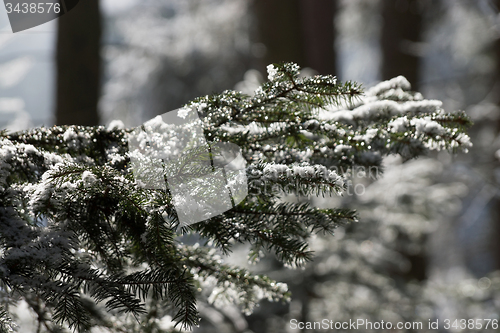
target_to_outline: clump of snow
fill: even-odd
[[[350,145],[349,145],[340,144],[336,146],[334,150],[335,153],[340,153],[344,150],[348,150],[352,148]]]
[[[177,116],[183,119],[185,119],[187,115],[188,115],[191,110],[187,108],[180,108],[177,113]]]
[[[395,133],[400,132],[404,132],[406,129],[407,124],[408,126],[408,120],[406,116],[400,118],[398,118],[388,123],[388,127],[390,131],[390,132]]]
[[[420,118],[415,118],[411,119],[410,124],[416,127],[416,135],[418,136],[421,134],[431,134],[442,135],[447,130],[435,121],[432,120],[430,116],[426,116],[428,117]]]
[[[22,144],[24,143],[18,145],[18,147],[22,149],[26,153],[38,153],[38,151],[33,145],[29,144]]]
[[[83,172],[82,177],[83,182],[86,187],[89,187],[93,185],[97,180],[96,176],[91,172],[87,170]]]
[[[411,85],[407,79],[403,76],[399,76],[392,79],[385,81],[384,81],[369,89],[366,93],[366,95],[371,96],[375,96],[380,94],[385,91],[392,89],[400,88],[404,90],[409,90],[411,89]]]
[[[378,133],[378,129],[374,128],[371,128],[366,130],[365,134],[361,135],[357,135],[353,137],[353,140],[359,141],[360,140],[367,142],[370,142],[374,138],[376,137]]]
[[[67,129],[63,135],[63,139],[66,141],[69,141],[76,138],[77,136],[77,134],[72,127],[71,127]]]
[[[271,64],[267,66],[268,78],[270,81],[274,80],[278,72],[278,69],[273,65]]]
[[[112,120],[109,124],[107,128],[108,131],[111,131],[117,129],[124,129],[125,127],[124,123],[120,120]]]

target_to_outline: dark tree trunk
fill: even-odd
[[[257,22],[257,34],[256,39],[266,47],[266,51],[262,59],[259,70],[265,72],[265,66],[272,63],[289,62],[294,62],[303,67],[309,67],[322,74],[336,74],[335,32],[334,21],[337,9],[337,0],[254,0],[254,11]],[[309,305],[311,297],[311,291],[315,282],[312,277],[307,280],[293,287],[293,291],[301,303],[301,321],[309,322]],[[255,319],[249,321],[250,328],[255,331],[264,332],[263,324]]]
[[[383,21],[381,35],[381,42],[382,60],[381,73],[383,81],[400,75],[404,75],[412,85],[412,90],[418,90],[420,65],[420,60],[418,44],[421,40],[424,0],[382,0],[382,13]],[[427,266],[428,260],[424,252],[413,255],[408,255],[407,258],[411,264],[411,270],[402,276],[408,280],[424,280],[427,276]]]
[[[68,124],[79,125],[97,125],[99,121],[97,106],[100,92],[100,69],[101,63],[100,54],[101,20],[98,0],[82,0],[70,11],[58,19],[58,28],[56,58],[57,73],[56,102],[56,125]]]
[[[257,21],[257,37],[258,41],[265,45],[266,49],[263,59],[264,65],[272,63],[285,62],[295,62],[302,66],[305,64],[301,40],[299,0],[254,0],[254,8]]]
[[[335,74],[336,61],[334,48],[335,36],[333,20],[336,12],[336,0],[254,0],[254,7],[257,23],[257,40],[266,46],[266,52],[262,59],[261,70],[266,64],[284,62],[294,62],[303,67],[310,67],[322,74]]]
[[[305,65],[312,68],[322,74],[336,74],[335,34],[334,23],[333,23],[337,10],[337,1],[327,0],[300,0],[301,25],[302,29],[302,44],[304,52]]]
[[[418,43],[421,39],[422,24],[423,0],[384,0],[382,3],[382,11],[383,21],[381,37],[382,61],[382,67],[381,69],[382,79],[385,80],[401,75],[405,76],[412,85],[413,90],[418,90],[420,62]]]

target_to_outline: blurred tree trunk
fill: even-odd
[[[257,23],[257,41],[263,44],[266,49],[259,70],[265,73],[265,66],[272,63],[289,62],[294,62],[303,67],[309,67],[322,74],[336,74],[335,32],[334,21],[337,10],[337,0],[254,0],[254,11]],[[312,286],[316,282],[311,278],[292,287],[296,300],[300,300],[301,306],[301,316],[300,320],[305,322],[309,321],[309,316]],[[250,328],[260,332],[264,332],[262,323],[255,319],[249,321]]]
[[[335,0],[254,0],[254,10],[257,22],[257,40],[266,46],[266,52],[262,59],[261,70],[269,63],[292,62],[298,63],[302,67],[310,67],[322,74],[335,74],[336,57],[334,48],[335,36],[333,20],[335,16],[337,5]]]
[[[493,207],[496,207],[496,211],[494,217],[495,218],[493,227],[494,229],[495,235],[492,239],[494,250],[495,265],[495,269],[500,270],[500,242],[497,240],[500,239],[500,199],[498,195],[493,198]],[[494,86],[496,90],[500,89],[500,35],[497,35],[497,38],[494,44],[494,48],[496,64],[496,69],[494,73]],[[500,120],[497,120],[496,125],[496,132],[497,136],[500,135]],[[497,94],[494,103],[500,107],[500,94]],[[497,10],[500,9],[500,0],[495,0],[494,4],[496,5]],[[497,170],[500,169],[500,166],[496,166]],[[500,116],[497,115],[497,119],[500,119]],[[494,172],[496,171],[492,170]]]
[[[271,63],[284,62],[295,62],[302,66],[304,65],[304,56],[301,43],[299,0],[254,0],[254,7],[257,23],[257,40],[267,48],[263,58],[264,66]]]
[[[383,81],[399,75],[405,76],[412,85],[412,90],[418,90],[420,64],[419,49],[418,44],[421,40],[421,36],[423,17],[422,13],[424,4],[424,0],[384,0],[382,3],[382,16],[383,20],[381,36],[382,64],[381,73]]]
[[[300,0],[300,6],[303,47],[305,62],[305,66],[310,67],[322,74],[336,74],[335,34],[335,29],[333,23],[337,10],[337,1],[327,0]]]
[[[381,73],[383,81],[400,75],[404,75],[412,85],[412,90],[419,90],[418,86],[420,78],[420,57],[417,43],[421,42],[424,0],[382,0],[382,16],[383,20],[381,34],[381,44],[382,60]],[[413,255],[408,255],[407,257],[411,264],[411,269],[403,277],[409,280],[416,279],[420,281],[424,280],[427,276],[427,268],[428,260],[423,252]]]
[[[56,94],[56,125],[66,124],[83,125],[97,125],[99,121],[97,106],[100,92],[100,69],[101,63],[100,54],[101,18],[98,0],[82,0],[70,11],[58,19],[58,28],[56,52],[57,81]]]

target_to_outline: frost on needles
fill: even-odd
[[[358,167],[379,167],[384,156],[396,153],[409,160],[432,150],[466,151],[471,145],[466,129],[472,124],[463,112],[448,113],[443,110],[439,101],[424,99],[420,93],[411,92],[409,82],[402,76],[383,82],[363,93],[359,85],[352,82],[341,83],[333,76],[301,77],[298,65],[287,63],[268,66],[269,80],[249,96],[233,90],[199,98],[185,106],[197,110],[208,142],[232,142],[241,147],[245,159],[249,193],[245,200],[231,210],[203,222],[180,228],[169,190],[146,189],[137,185],[130,168],[126,135],[134,129],[70,126],[38,128],[16,133],[2,133],[0,137],[0,289],[3,305],[0,315],[0,332],[9,332],[13,326],[8,307],[23,298],[38,316],[39,323],[46,331],[69,330],[84,332],[95,326],[105,327],[112,331],[132,331],[158,324],[152,319],[171,315],[178,328],[188,328],[198,325],[197,300],[220,308],[227,302],[237,303],[247,315],[261,299],[288,301],[290,297],[286,285],[223,262],[223,255],[228,254],[236,243],[250,244],[249,259],[255,261],[264,253],[272,253],[287,266],[300,266],[314,258],[307,241],[314,232],[332,233],[340,225],[356,221],[356,212],[346,209],[318,209],[306,203],[296,204],[282,201],[283,195],[293,193],[308,196],[343,195],[345,175],[338,172]],[[180,240],[182,234],[197,234],[201,242],[189,246]]]

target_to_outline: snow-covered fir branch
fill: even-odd
[[[408,161],[434,149],[465,150],[472,145],[466,131],[471,121],[462,113],[445,113],[438,101],[425,100],[421,94],[410,91],[410,85],[402,76],[380,84],[364,93],[360,86],[351,82],[343,83],[330,76],[299,77],[299,67],[294,64],[275,64],[268,67],[270,79],[251,96],[233,91],[199,98],[178,111],[177,115],[185,119],[194,108],[201,120],[174,129],[159,116],[146,124],[152,131],[149,136],[136,129],[124,129],[117,123],[109,127],[56,126],[13,133],[2,133],[0,137],[0,279],[7,293],[27,298],[36,294],[56,324],[83,332],[99,322],[92,320],[96,310],[104,317],[108,311],[119,317],[120,312],[129,313],[140,321],[147,317],[148,305],[162,298],[174,322],[185,328],[196,326],[200,320],[196,304],[198,298],[222,307],[227,302],[237,303],[248,314],[260,299],[289,300],[287,287],[263,276],[255,276],[249,271],[221,263],[222,259],[238,242],[250,244],[249,257],[254,258],[265,252],[274,252],[280,261],[289,266],[300,266],[313,258],[309,240],[317,233],[332,234],[338,227],[357,220],[356,212],[344,208],[320,209],[304,203],[290,203],[283,200],[286,195],[315,196],[339,196],[346,190],[346,173],[357,167],[380,167],[383,156],[397,153]],[[181,181],[187,177],[207,174],[215,165],[208,163],[219,153],[218,148],[225,141],[240,146],[242,158],[247,164],[241,175],[246,176],[248,193],[245,199],[226,212],[189,226],[181,225],[176,205],[184,199],[172,194],[165,184],[159,188],[144,186],[144,181],[154,176]],[[180,147],[189,143],[193,145],[185,155],[158,163],[161,173],[157,176],[146,166],[140,179],[133,171],[134,160],[144,158],[144,152],[152,147],[157,155],[147,157],[151,161],[180,154]],[[208,242],[203,246],[195,247],[182,243],[181,236],[188,233]],[[217,193],[198,189],[195,182],[192,189],[200,197],[217,197]],[[0,324],[7,330],[9,313],[0,311]],[[236,177],[227,183],[244,181],[245,177]],[[210,153],[203,153],[204,147],[210,147]],[[215,178],[204,183],[217,183]],[[129,151],[133,144],[138,149]]]

